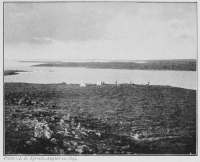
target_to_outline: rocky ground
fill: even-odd
[[[16,83],[5,83],[4,88],[4,113],[5,125],[5,154],[196,154],[196,91],[164,86],[136,85],[131,84],[115,85],[101,85],[103,86],[89,85],[83,87],[73,84],[38,84]]]

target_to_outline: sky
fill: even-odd
[[[65,3],[4,3],[4,55],[5,59],[29,60],[59,60],[63,61],[76,60],[94,60],[102,59],[108,60],[112,59],[119,60],[166,59],[192,59],[197,57],[197,32],[196,3],[147,3],[125,2],[69,2]]]

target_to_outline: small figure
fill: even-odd
[[[86,87],[86,84],[84,83],[80,83],[80,87]]]
[[[115,81],[116,87],[118,85],[117,80]]]

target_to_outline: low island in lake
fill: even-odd
[[[27,72],[23,70],[5,70],[4,73],[5,76],[10,75],[16,75],[20,72]]]

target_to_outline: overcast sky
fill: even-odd
[[[4,3],[4,24],[5,58],[24,59],[28,60],[33,59],[51,59],[60,60],[83,59],[173,59],[196,58],[197,52],[196,3],[146,3],[124,2],[87,2],[81,3],[76,2],[72,3]]]

